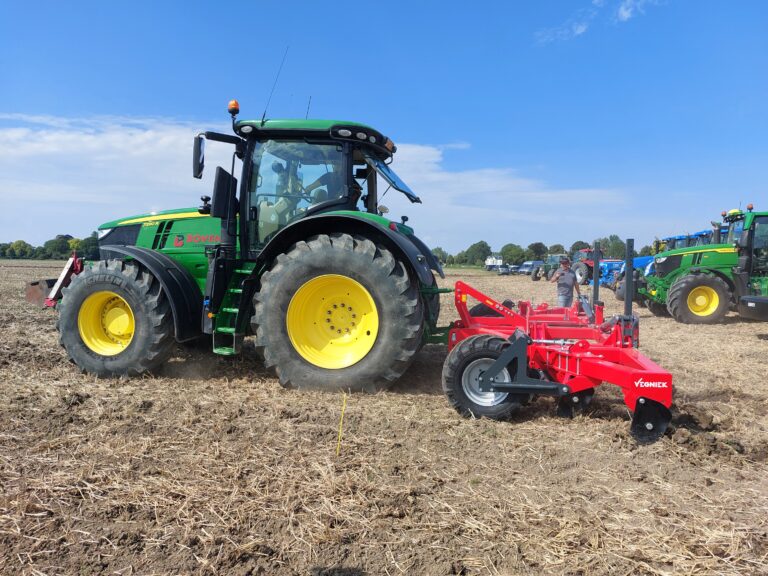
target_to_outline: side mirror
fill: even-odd
[[[199,179],[202,177],[204,169],[204,156],[205,140],[202,134],[195,136],[193,144],[193,177]]]
[[[215,178],[213,196],[210,209],[211,216],[222,219],[234,218],[236,214],[236,198],[237,180],[221,167],[217,167]]]

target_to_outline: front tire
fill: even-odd
[[[729,310],[732,297],[729,286],[719,277],[707,274],[697,274],[680,277],[670,288],[667,301],[669,311],[677,321],[689,324],[708,324],[721,322]]]
[[[669,317],[670,315],[666,304],[660,303],[656,301],[651,299],[646,299],[646,305],[648,309],[654,316],[661,317]]]
[[[154,370],[167,360],[174,347],[173,321],[169,303],[158,280],[138,264],[111,260],[98,262],[73,278],[71,284],[63,290],[63,296],[59,306],[59,340],[72,361],[83,371],[101,377],[137,375]]]
[[[542,275],[543,275],[542,270],[540,266],[538,266],[533,269],[531,276],[532,281],[538,281],[540,280]]]
[[[507,419],[517,412],[528,396],[503,392],[484,392],[479,389],[478,377],[489,368],[501,354],[508,342],[502,338],[488,334],[469,337],[458,344],[449,354],[444,364],[442,375],[443,390],[449,402],[460,415],[469,418],[479,418],[484,417],[496,420]],[[503,369],[496,377],[503,382],[512,382],[508,369]]]
[[[256,346],[262,350],[267,367],[274,368],[283,387],[314,388],[333,390],[372,391],[387,387],[402,375],[413,359],[422,339],[425,309],[416,282],[412,281],[405,266],[385,248],[364,237],[346,234],[317,235],[295,244],[288,252],[277,257],[270,270],[262,276],[260,289],[254,298],[255,310],[252,323],[256,332]]]

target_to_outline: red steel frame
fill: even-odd
[[[639,352],[634,346],[638,341],[637,326],[628,335],[622,322],[604,322],[603,306],[595,306],[595,317],[592,324],[576,303],[572,308],[550,307],[544,303],[535,307],[528,302],[518,302],[518,312],[513,311],[459,280],[455,286],[455,303],[460,319],[453,324],[449,332],[449,351],[465,338],[481,334],[492,334],[507,338],[520,328],[534,341],[527,348],[529,368],[544,371],[553,381],[567,385],[572,393],[593,388],[604,382],[619,386],[623,392],[625,404],[634,413],[637,401],[641,397],[656,401],[669,409],[672,403],[672,375]],[[500,317],[471,316],[467,304],[469,297],[499,312]],[[536,341],[558,341],[554,343]]]

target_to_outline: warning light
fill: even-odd
[[[747,210],[751,212],[753,209],[753,204],[749,203],[751,204],[747,204]]]
[[[239,104],[237,100],[234,99],[229,101],[228,106],[228,111],[232,116],[236,116],[239,112],[240,111]]]

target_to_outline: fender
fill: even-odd
[[[173,317],[176,341],[181,342],[191,340],[201,335],[202,295],[198,286],[189,272],[174,260],[162,253],[144,248],[132,246],[108,245],[100,247],[100,254],[102,259],[131,259],[135,260],[148,269],[160,283],[169,300]]]
[[[336,233],[360,234],[382,244],[390,250],[396,258],[407,263],[423,285],[432,286],[433,278],[430,266],[431,260],[436,260],[430,251],[421,249],[407,237],[364,217],[346,214],[321,214],[303,218],[283,228],[264,248],[257,257],[258,264],[256,269],[269,264],[277,255],[286,251],[295,243],[317,234]],[[443,275],[438,263],[437,271]]]

